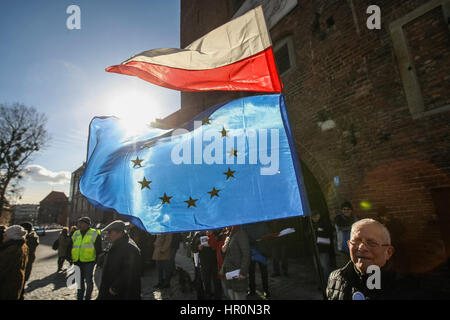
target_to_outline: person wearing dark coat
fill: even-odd
[[[263,289],[263,296],[268,299],[269,295],[269,291],[268,270],[267,266],[268,262],[268,250],[265,243],[262,239],[264,235],[269,234],[271,230],[266,222],[259,222],[257,223],[249,224],[242,227],[247,233],[249,239],[249,243],[251,252],[251,261],[249,269],[249,287],[248,296],[252,296],[256,294],[256,266],[258,264],[261,275],[261,281]]]
[[[36,257],[35,253],[38,245],[39,245],[39,237],[33,229],[33,225],[29,222],[25,222],[20,225],[27,231],[27,234],[25,240],[29,250],[28,251],[28,260],[25,274],[24,287],[22,291],[21,300],[25,299],[24,298],[24,291],[25,285],[31,275],[32,267]]]
[[[156,263],[157,268],[158,272],[158,283],[153,288],[160,289],[165,289],[170,288],[171,272],[172,269],[170,263],[170,252],[173,233],[166,233],[164,234],[158,234],[154,243],[154,249],[152,258]]]
[[[335,259],[334,258],[334,252],[333,233],[331,223],[323,216],[319,212],[315,211],[311,215],[312,220],[316,238],[315,239],[317,247],[319,254],[319,258],[325,282],[328,278],[331,272],[336,266],[332,263]]]
[[[276,237],[270,240],[270,243],[272,251],[272,255],[273,273],[270,275],[273,277],[277,277],[281,275],[281,271],[284,276],[288,276],[289,255],[288,248],[289,236],[284,236],[282,237]],[[278,234],[284,229],[292,227],[292,219],[281,219],[279,220],[274,220],[269,222],[269,226],[273,234]]]
[[[215,250],[211,247],[209,243],[209,239],[211,232],[207,231],[207,232],[202,231],[197,233],[194,237],[192,244],[192,251],[199,254],[199,258],[201,278],[204,286],[205,293],[204,299],[220,299],[222,290],[219,277],[218,276],[217,259],[217,255]],[[214,292],[212,291],[212,287],[211,282],[214,288]],[[204,239],[203,242],[200,240]]]
[[[353,208],[350,202],[346,201],[341,205],[341,212],[337,214],[334,219],[335,229],[336,227],[337,247],[338,251],[343,253],[347,255],[347,260],[350,253],[346,242],[350,239],[350,232],[352,224],[358,220],[356,216],[353,211]]]
[[[71,254],[70,250],[69,250],[72,244],[72,240],[68,233],[68,228],[64,227],[61,231],[60,235],[56,241],[57,245],[58,256],[57,265],[58,267],[57,272],[63,271],[62,270],[62,268],[65,260],[71,264]]]
[[[372,300],[409,299],[414,298],[414,292],[413,287],[407,279],[401,277],[391,270],[388,262],[394,252],[394,248],[391,244],[391,240],[389,232],[386,227],[376,220],[370,219],[363,219],[353,224],[351,230],[350,239],[348,242],[351,260],[342,268],[336,270],[331,273],[328,281],[327,292],[327,299],[332,300]],[[369,277],[375,279],[376,284],[376,273],[372,274],[367,269],[372,266],[377,266],[380,271],[378,276],[379,282],[379,286],[373,285],[375,281],[368,281]]]
[[[26,232],[21,226],[15,225],[6,228],[3,237],[3,243],[0,244],[0,300],[20,300],[24,286],[26,269],[28,259],[28,247],[25,240]]]
[[[0,225],[0,245],[3,241],[3,236],[6,229],[6,226],[2,225]]]
[[[142,264],[140,250],[134,242],[125,231],[125,223],[117,219],[102,230],[107,232],[106,236],[108,241],[113,244],[106,255],[103,268],[101,284],[99,290],[98,300],[141,300],[141,286]]]
[[[221,274],[226,276],[230,272],[235,272],[239,270],[238,276],[225,280],[225,285],[228,292],[228,296],[230,300],[246,300],[247,296],[248,282],[248,275],[251,258],[248,236],[244,229],[239,226],[233,226],[230,233],[227,237],[221,250],[225,254],[224,263],[220,271]]]

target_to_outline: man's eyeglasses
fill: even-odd
[[[381,247],[390,246],[390,244],[379,244],[378,242],[371,240],[365,240],[356,239],[352,240],[347,241],[350,245],[359,247],[362,244],[360,243],[364,243],[365,246],[371,248],[376,248]]]

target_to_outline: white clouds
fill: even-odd
[[[63,184],[70,183],[71,176],[71,172],[65,171],[53,172],[39,165],[28,165],[24,170],[24,177],[36,182],[42,182],[47,183],[51,185],[59,185]]]

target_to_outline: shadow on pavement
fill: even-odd
[[[55,253],[40,259],[41,260],[49,260],[54,259],[56,258],[57,260],[58,256],[57,252],[55,252]],[[55,265],[56,267],[56,262]]]
[[[59,290],[60,289],[64,287],[66,287],[66,277],[64,272],[60,272],[62,273],[53,273],[42,279],[40,279],[34,280],[28,283],[24,293],[28,293],[33,291],[37,289],[45,287],[50,284],[53,284],[53,291]]]

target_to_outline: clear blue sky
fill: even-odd
[[[22,185],[25,189],[20,203],[38,203],[52,190],[63,191],[69,196],[68,174],[77,169],[85,159],[89,121],[98,115],[111,115],[152,120],[156,117],[161,118],[177,110],[180,103],[179,92],[158,87],[137,78],[104,72],[106,67],[120,63],[136,53],[155,48],[179,48],[180,8],[179,0],[88,0],[84,1],[42,0],[31,1],[17,0],[2,0],[0,14],[0,103],[21,102],[46,114],[48,119],[47,128],[52,138],[47,149],[34,155],[32,163],[34,170],[24,178]],[[81,30],[69,30],[65,24],[69,16],[65,10],[73,4],[81,8]]]

